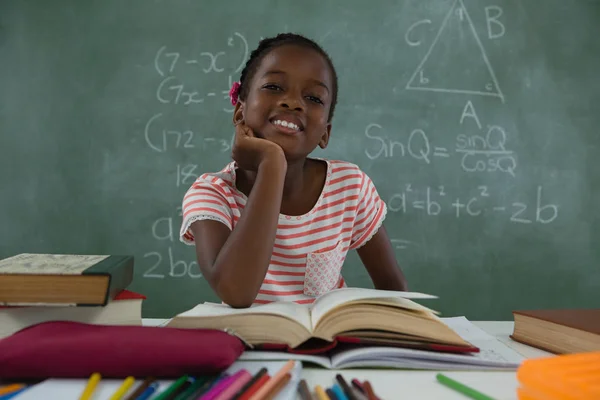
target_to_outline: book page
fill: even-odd
[[[467,318],[463,317],[441,318],[442,322],[452,329],[464,339],[481,350],[473,356],[479,359],[491,362],[502,362],[518,364],[524,360],[524,357],[509,347],[493,336],[489,334],[473,324]]]
[[[318,322],[326,313],[343,304],[353,301],[368,299],[434,299],[436,296],[415,292],[387,291],[383,290],[360,288],[343,288],[331,291],[317,298],[311,307],[311,318],[312,326],[316,326]]]
[[[30,254],[24,253],[0,261],[0,274],[50,274],[79,275],[84,271],[90,267],[109,257],[106,255],[76,255],[54,254]]]
[[[272,303],[258,305],[248,308],[244,308],[238,309],[223,305],[212,303],[204,304],[200,304],[190,310],[180,314],[175,318],[203,317],[207,317],[235,315],[245,315],[268,314],[281,316],[295,321],[303,325],[310,332],[312,332],[312,326],[310,316],[310,311],[307,306],[290,302],[276,302]]]
[[[337,352],[331,358],[333,366],[337,368],[346,367],[348,363],[359,363],[368,361],[375,364],[386,361],[413,361],[415,367],[425,367],[426,362],[440,362],[465,367],[470,367],[475,370],[479,367],[490,367],[514,369],[518,368],[523,358],[510,349],[506,350],[501,342],[494,340],[478,341],[480,345],[480,353],[458,354],[404,348],[386,347],[376,347],[352,348]]]
[[[331,362],[328,356],[324,355],[320,355],[300,354],[287,352],[271,351],[263,351],[249,350],[242,353],[238,360],[245,361],[258,361],[265,362],[265,364],[270,361],[287,361],[291,359],[315,364],[327,368],[332,368]]]

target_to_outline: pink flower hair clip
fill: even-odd
[[[229,97],[232,105],[234,106],[238,103],[239,93],[241,85],[240,82],[234,82],[229,92]]]

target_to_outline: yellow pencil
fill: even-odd
[[[117,390],[110,398],[110,400],[120,400],[125,393],[129,390],[134,383],[135,382],[135,378],[131,376],[129,376],[124,380],[122,384]]]
[[[79,400],[89,400],[101,378],[101,375],[98,373],[93,373],[90,377],[86,386],[84,390],[79,398]]]
[[[25,385],[23,384],[11,384],[4,386],[0,387],[0,395],[9,394],[13,392],[21,389],[25,387]]]
[[[329,396],[328,396],[324,390],[320,385],[316,385],[315,388],[315,392],[318,400],[330,400]]]

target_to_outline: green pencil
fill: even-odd
[[[168,398],[176,391],[189,379],[188,375],[184,375],[177,380],[173,383],[166,389],[157,396],[154,400],[164,400]]]
[[[196,393],[200,388],[204,386],[210,381],[211,377],[205,376],[196,378],[193,384],[188,387],[184,392],[175,397],[175,400],[187,400],[193,397],[191,396]]]
[[[437,381],[444,385],[461,393],[473,399],[478,400],[494,400],[493,398],[460,383],[440,373],[439,372],[436,376]]]

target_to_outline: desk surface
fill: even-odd
[[[385,370],[352,369],[343,371],[343,375],[347,379],[357,378],[362,380],[366,379],[370,381],[382,399],[389,400],[420,399],[431,399],[466,400],[465,396],[455,392],[438,383],[435,378],[437,371]],[[444,374],[480,391],[497,400],[512,400],[517,399],[516,391],[518,384],[515,372],[462,372],[444,372]],[[471,321],[477,326],[496,338],[526,358],[534,358],[548,356],[553,354],[513,341],[509,336],[513,330],[513,321]],[[341,371],[316,368],[303,368],[303,377],[312,388],[316,385],[329,386],[334,382],[336,374]],[[161,325],[167,321],[163,319],[144,319],[144,325]]]

